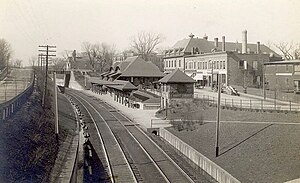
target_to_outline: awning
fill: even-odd
[[[203,74],[196,74],[194,78],[193,79],[197,81],[198,80],[203,80]]]

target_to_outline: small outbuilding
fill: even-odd
[[[158,82],[161,86],[161,108],[163,109],[167,107],[168,107],[171,102],[176,102],[176,100],[193,100],[194,96],[194,83],[196,83],[196,81],[178,69],[175,69],[175,70],[158,81]]]

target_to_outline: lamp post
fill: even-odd
[[[214,67],[213,61],[209,60],[209,61],[211,68],[211,88],[213,91],[213,65]]]
[[[219,139],[220,123],[220,113],[221,107],[220,109],[221,101],[221,75],[219,74],[217,74],[217,78],[218,90],[218,94],[217,109],[216,126],[216,140],[215,145],[216,153],[216,157],[220,156],[219,155]]]

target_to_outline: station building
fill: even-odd
[[[225,42],[225,36],[222,37],[222,42],[220,43],[216,37],[213,41],[208,41],[208,36],[205,35],[203,38],[194,38],[193,34],[189,35],[189,38],[178,41],[172,48],[164,52],[164,72],[169,73],[177,68],[184,72],[189,76],[196,80],[201,86],[211,86],[217,79],[216,74],[222,74],[222,83],[226,85],[238,85],[246,87],[262,87],[263,64],[272,61],[282,60],[281,56],[276,53],[266,46],[262,45],[258,42],[255,44],[251,44],[247,43],[247,31],[243,31],[242,36],[242,43]]]
[[[164,76],[164,72],[163,74],[156,65],[149,61],[148,62],[144,60],[138,56],[133,56],[135,57],[130,57],[123,61],[116,62],[110,67],[109,71],[100,74],[100,77],[90,77],[89,80],[92,86],[92,91],[99,94],[109,94],[113,99],[113,100],[122,104],[129,107],[142,109],[146,110],[151,109],[156,109],[160,108],[160,102],[159,97],[144,90],[148,88],[155,88],[156,82]]]
[[[175,69],[175,70],[164,77],[157,82],[160,84],[161,100],[160,99],[161,105],[159,106],[163,109],[168,107],[172,102],[176,103],[180,100],[183,101],[190,102],[193,100],[194,96],[194,84],[196,81],[178,69]]]

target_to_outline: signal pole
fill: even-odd
[[[51,52],[57,52],[54,50],[49,50],[52,48],[56,48],[56,46],[43,45],[39,45],[39,48],[46,48],[46,51],[45,49],[41,50],[38,51],[42,52],[46,52],[46,62],[45,66],[46,64],[45,73],[45,81],[43,95],[42,102],[42,106],[45,107],[45,101],[47,90],[47,86],[48,70],[48,61],[49,57],[55,56],[57,55],[52,54],[52,55],[48,53]]]

